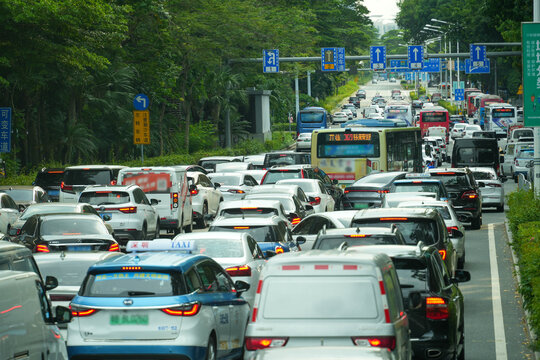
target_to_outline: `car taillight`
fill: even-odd
[[[433,320],[440,320],[449,318],[448,306],[443,298],[437,297],[427,297],[426,300],[426,318]]]
[[[382,194],[390,193],[389,192],[389,190],[377,190],[377,193]]]
[[[179,196],[179,194],[177,193],[173,193],[171,194],[172,200],[172,207],[174,208],[178,208]]]
[[[160,310],[167,314],[173,316],[186,316],[184,317],[194,316],[198,313],[201,307],[201,305],[198,301],[193,303],[187,304],[175,307],[162,309]]]
[[[445,260],[447,252],[445,251],[447,250],[442,249],[437,251],[439,252],[439,253],[443,261],[444,260]]]
[[[110,183],[110,185],[115,186],[113,185],[117,185],[117,181],[115,180],[111,180]]]
[[[113,252],[121,250],[119,248],[119,247],[118,243],[114,243],[110,244],[110,245],[108,249],[109,252]]]
[[[463,199],[474,199],[478,198],[478,194],[473,190],[471,190],[463,193],[461,197]]]
[[[95,309],[80,309],[74,306],[72,306],[70,305],[69,307],[72,313],[72,316],[75,317],[84,317],[89,316],[94,314],[99,310]]]
[[[62,191],[69,192],[73,192],[73,186],[71,185],[67,185],[62,181],[60,186]]]
[[[137,207],[122,207],[124,208],[119,208],[118,210],[123,213],[137,213]]]
[[[450,236],[452,234],[452,230],[459,230],[457,226],[449,226],[451,227],[447,227],[447,230]]]
[[[291,224],[294,225],[298,224],[301,220],[301,218],[297,217],[296,217],[291,220]]]
[[[227,191],[231,193],[244,194],[245,192],[245,191],[237,189],[230,189]]]
[[[199,192],[199,190],[197,189],[193,189],[195,190],[191,190],[191,192],[190,192],[192,196],[196,196]]]
[[[378,337],[353,337],[351,338],[354,344],[360,346],[370,346],[374,347],[387,348],[391,350],[394,350],[396,343],[395,337],[391,336],[380,336]]]
[[[244,265],[242,266],[238,266],[230,267],[226,268],[227,273],[232,277],[237,276],[252,276],[251,269],[248,265]]]
[[[280,347],[285,346],[288,340],[288,337],[270,338],[258,338],[246,337],[245,340],[246,349],[249,351],[253,351],[261,349],[276,347]]]
[[[47,245],[45,244],[38,244],[36,247],[36,252],[49,253],[50,251]]]
[[[319,205],[321,201],[321,198],[319,197],[315,197],[313,201],[310,201],[310,204],[313,205]]]

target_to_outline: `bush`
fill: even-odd
[[[321,103],[322,105],[327,111],[332,112],[338,107],[341,101],[345,98],[347,98],[357,91],[359,87],[357,83],[353,80],[348,82],[343,86],[339,87],[338,94],[325,98]]]
[[[447,109],[450,114],[457,114],[457,107],[456,105],[452,105],[449,101],[442,100],[438,100],[438,105],[443,107],[443,108]]]
[[[276,123],[272,124],[272,131],[289,131],[289,123],[287,122],[285,123]],[[296,129],[296,122],[293,122],[290,126],[291,131],[295,131]]]

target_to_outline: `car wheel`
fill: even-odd
[[[214,336],[215,335],[211,335],[208,341],[208,344],[206,354],[206,360],[216,360],[217,358],[217,351],[216,342]]]
[[[160,236],[160,226],[159,219],[158,217],[156,224],[155,237],[153,238],[158,239]]]
[[[146,240],[147,238],[147,224],[145,223],[144,222],[143,227],[141,232],[141,236],[142,240]]]
[[[481,215],[480,215],[475,218],[473,218],[471,224],[471,228],[476,230],[481,228]]]
[[[496,211],[499,212],[504,212],[504,204],[502,205],[497,206],[497,207]]]
[[[462,332],[459,345],[461,346],[461,352],[458,354],[456,354],[456,358],[459,360],[465,360],[465,348],[464,333],[462,328]]]
[[[197,226],[201,229],[204,229],[208,226],[207,222],[206,217],[208,213],[208,206],[206,202],[203,205],[202,213],[201,215],[201,219],[197,222]]]

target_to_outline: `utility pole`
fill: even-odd
[[[296,116],[297,116],[300,110],[299,107],[299,85],[298,74],[296,71],[295,78],[295,104]],[[298,122],[298,119],[297,120]]]
[[[311,98],[311,76],[310,74],[315,71],[309,70],[307,72],[307,93]]]

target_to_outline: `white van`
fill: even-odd
[[[411,359],[411,349],[407,316],[404,310],[399,282],[392,260],[386,254],[368,254],[335,250],[313,250],[308,252],[293,252],[281,254],[270,259],[261,273],[252,312],[251,320],[247,327],[245,341],[245,359],[253,359],[256,350],[272,347],[329,346],[367,346],[387,348],[391,350],[396,359]]]
[[[6,271],[0,271],[0,309],[2,309],[0,331],[0,352],[1,358],[6,360],[25,359],[39,360],[43,359],[54,360],[67,360],[68,356],[64,340],[57,325],[59,323],[68,323],[71,319],[71,311],[64,307],[58,307],[54,315],[46,294],[45,289],[38,275],[33,272]]]
[[[148,199],[156,199],[159,203],[153,207],[158,211],[160,220],[160,229],[176,234],[184,231],[191,232],[193,224],[193,214],[191,194],[186,173],[186,171],[178,167],[170,166],[172,167],[147,167],[125,168],[120,171],[118,177],[118,184],[125,185],[136,184],[145,192]]]

